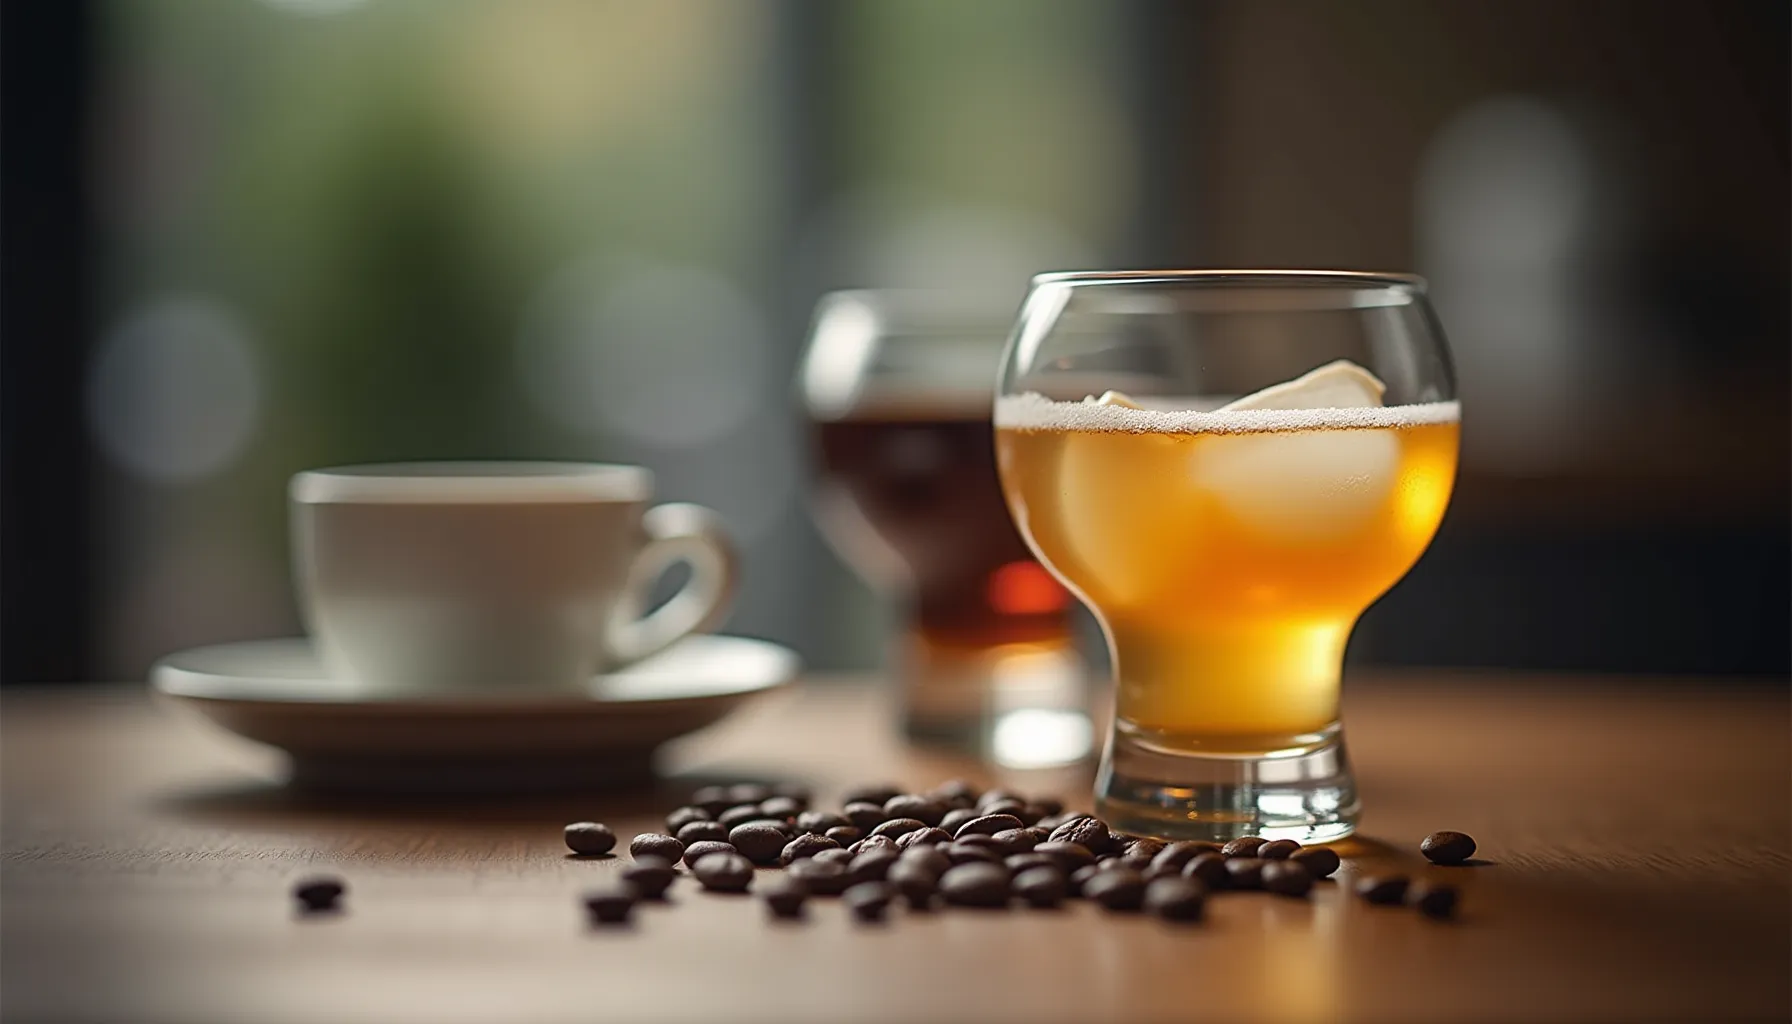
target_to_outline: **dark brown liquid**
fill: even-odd
[[[1062,639],[1068,631],[1069,595],[1035,560],[1012,523],[997,477],[992,428],[988,417],[960,416],[866,416],[816,424],[821,463],[817,512],[824,530],[857,570],[879,583],[906,587],[912,596],[914,620],[929,645],[971,648]]]

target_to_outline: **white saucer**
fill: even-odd
[[[688,638],[663,653],[590,681],[584,693],[528,693],[400,699],[360,696],[327,674],[307,639],[297,638],[215,645],[169,655],[151,668],[150,683],[156,693],[243,737],[281,749],[290,755],[294,785],[330,790],[455,792],[593,788],[642,781],[651,775],[651,753],[664,742],[714,723],[746,700],[791,682],[799,670],[799,658],[787,648],[762,640],[702,634]]]

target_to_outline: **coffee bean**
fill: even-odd
[[[882,920],[889,905],[898,893],[893,886],[883,881],[862,881],[849,887],[842,895],[843,900],[857,919],[866,922]]]
[[[934,827],[929,827],[908,832],[898,837],[897,844],[899,848],[905,849],[917,846],[937,845],[951,841],[951,837],[944,830]]]
[[[660,857],[649,855],[635,860],[621,869],[620,877],[641,899],[660,899],[676,878],[673,862]]]
[[[842,804],[850,804],[860,802],[873,804],[879,807],[904,791],[896,786],[881,784],[868,784],[849,789],[842,797]]]
[[[1101,872],[1100,868],[1092,863],[1071,872],[1068,877],[1068,887],[1069,895],[1080,897],[1084,895],[1084,889],[1087,883]]]
[[[848,849],[855,855],[871,849],[884,848],[895,850],[899,849],[894,839],[888,835],[873,834],[851,845]]]
[[[712,817],[732,806],[734,802],[729,799],[727,787],[716,785],[701,787],[692,793],[690,803],[707,811]]]
[[[987,790],[980,794],[977,800],[976,807],[984,813],[991,813],[982,809],[997,803],[1013,802],[1024,804],[1024,799],[1018,794],[1012,791],[998,787]]]
[[[1182,867],[1203,852],[1199,844],[1191,842],[1176,842],[1165,845],[1153,858],[1152,864],[1159,874],[1169,871],[1180,871]]]
[[[982,816],[972,808],[956,808],[946,812],[938,826],[944,830],[955,835],[963,825]]]
[[[1432,863],[1442,865],[1457,865],[1467,860],[1476,851],[1476,841],[1465,833],[1450,831],[1438,831],[1424,838],[1420,844],[1420,852]]]
[[[1458,901],[1458,891],[1454,886],[1421,882],[1410,888],[1405,897],[1408,904],[1414,906],[1421,914],[1434,919],[1448,919],[1454,915]]]
[[[702,841],[726,841],[731,831],[719,822],[711,820],[690,821],[677,831],[676,838],[688,848],[691,844]]]
[[[747,822],[758,820],[762,818],[758,803],[732,806],[722,812],[716,819],[725,827],[731,829]]]
[[[824,850],[807,859],[835,864],[845,869],[849,869],[855,856],[849,849],[840,849],[838,850]]]
[[[921,909],[929,905],[938,888],[939,880],[943,873],[932,870],[930,866],[903,856],[890,868],[887,879],[913,908]]]
[[[938,826],[948,810],[944,804],[928,797],[915,794],[902,794],[887,800],[883,807],[885,815],[890,819],[915,819],[930,827]]]
[[[1010,831],[1024,827],[1018,818],[1010,814],[983,814],[960,825],[954,833],[956,840],[976,835],[987,835],[992,836],[998,832]]]
[[[638,835],[631,841],[629,848],[630,855],[637,859],[644,856],[655,856],[660,857],[672,863],[676,863],[683,857],[685,850],[684,844],[674,837],[661,834],[647,833]]]
[[[996,833],[991,837],[1003,844],[1004,848],[1011,853],[1024,853],[1032,850],[1041,841],[1032,830],[1025,828],[1003,830]]]
[[[953,779],[940,784],[931,791],[932,796],[952,809],[969,809],[974,807],[979,794],[975,787],[964,779]]]
[[[1138,837],[1127,842],[1123,851],[1126,855],[1141,855],[1149,860],[1153,858],[1168,846],[1165,841],[1154,837]]]
[[[1021,830],[1033,837],[1035,847],[1039,843],[1048,841],[1050,837],[1051,829],[1042,827],[1037,825],[1032,825]]]
[[[1227,888],[1239,890],[1253,890],[1262,888],[1263,880],[1263,869],[1266,862],[1254,857],[1235,857],[1226,859],[1225,866],[1228,875]]]
[[[954,866],[940,878],[939,890],[948,902],[959,906],[1000,907],[1006,905],[1008,898],[1009,875],[1000,865],[986,863],[968,863]]]
[[[1229,886],[1230,876],[1227,866],[1227,860],[1223,855],[1216,853],[1202,853],[1183,865],[1181,872],[1182,876],[1199,882],[1209,890],[1220,890]]]
[[[1095,862],[1095,858],[1088,848],[1077,843],[1058,840],[1049,840],[1035,846],[1032,852],[1049,856],[1066,872],[1073,872],[1085,866],[1092,866]]]
[[[1011,855],[1003,860],[1003,864],[1011,874],[1018,874],[1024,871],[1039,867],[1047,867],[1061,874],[1064,873],[1058,862],[1047,855],[1029,852]]]
[[[875,827],[871,832],[872,836],[884,836],[892,840],[898,839],[906,833],[929,827],[921,821],[913,818],[899,818],[886,821]]]
[[[1321,846],[1305,846],[1289,857],[1290,862],[1302,864],[1314,879],[1329,877],[1340,867],[1341,860],[1338,854],[1330,848]]]
[[[684,826],[693,822],[713,820],[711,814],[701,806],[687,805],[675,809],[666,816],[666,834],[677,835]]]
[[[1083,885],[1083,896],[1093,899],[1110,911],[1136,911],[1142,906],[1146,884],[1139,872],[1128,868],[1119,868],[1100,872]]]
[[[332,876],[312,876],[296,881],[291,892],[305,912],[320,912],[337,910],[346,891],[346,884],[339,878]]]
[[[993,835],[974,834],[964,836],[953,841],[961,845],[971,846],[989,850],[999,858],[1007,856],[1007,848],[1005,843],[1001,840],[996,839]]]
[[[720,892],[743,892],[748,889],[754,876],[753,863],[739,854],[723,853],[712,853],[697,860],[691,867],[691,871],[701,885],[708,890]]]
[[[1034,823],[1034,827],[1046,829],[1048,839],[1051,831],[1062,824],[1086,815],[1075,813],[1060,813],[1055,815],[1049,815]]]
[[[772,796],[786,798],[799,803],[799,810],[808,808],[812,801],[812,792],[809,786],[798,782],[780,782],[772,786]]]
[[[795,821],[799,832],[821,835],[836,827],[850,827],[850,822],[842,815],[825,811],[811,810],[800,813]]]
[[[849,874],[854,882],[881,881],[887,877],[890,870],[899,858],[899,855],[883,849],[874,849],[855,858],[849,868]]]
[[[759,807],[761,815],[765,818],[788,821],[794,820],[803,811],[800,803],[788,797],[774,796],[768,798],[760,803]]]
[[[1305,896],[1312,889],[1313,879],[1309,872],[1300,864],[1284,859],[1272,859],[1264,862],[1262,873],[1262,884],[1266,890],[1283,895],[1298,897]]]
[[[803,833],[783,846],[778,860],[786,866],[796,861],[830,849],[840,849],[839,844],[828,838],[810,833]]]
[[[1259,858],[1266,860],[1285,860],[1302,848],[1301,844],[1295,841],[1286,839],[1280,839],[1265,843],[1257,849],[1256,854]]]
[[[1254,858],[1258,856],[1258,850],[1268,841],[1260,837],[1252,836],[1234,838],[1221,848],[1225,856],[1239,858]]]
[[[745,823],[746,824],[757,824],[770,826],[782,833],[787,840],[794,838],[801,833],[792,820],[765,818],[761,817]]]
[[[800,860],[792,864],[787,872],[789,876],[798,880],[812,895],[825,896],[838,895],[854,882],[854,878],[846,867],[836,862],[822,860],[819,856]]]
[[[593,822],[577,822],[566,825],[563,831],[565,844],[572,852],[586,856],[597,856],[608,854],[615,846],[618,840],[615,834],[607,825]]]
[[[765,884],[758,887],[762,898],[773,915],[780,918],[794,918],[800,916],[808,895],[808,888],[797,878],[785,874],[771,877]]]
[[[1125,853],[1116,858],[1116,863],[1120,866],[1144,873],[1152,864],[1152,857],[1139,853]],[[1175,875],[1176,871],[1168,871],[1164,874]]]
[[[1403,901],[1410,883],[1408,877],[1396,875],[1394,876],[1369,876],[1358,879],[1355,884],[1355,892],[1368,903],[1379,905],[1397,905]]]
[[[864,834],[862,830],[854,826],[848,825],[831,827],[825,831],[825,836],[843,847],[850,846],[863,838]]]
[[[1050,841],[1075,843],[1098,855],[1106,853],[1110,837],[1108,826],[1100,819],[1090,816],[1083,816],[1064,823],[1055,828],[1050,835]]]
[[[999,863],[1002,858],[993,848],[960,842],[935,846],[955,865],[971,863]]]
[[[1068,883],[1064,874],[1053,865],[1030,867],[1015,874],[1010,883],[1011,892],[1034,908],[1045,909],[1058,906],[1067,895]]]
[[[730,831],[728,840],[740,854],[755,864],[764,866],[777,863],[788,841],[782,832],[766,823],[753,822],[740,825]]]
[[[769,786],[759,783],[748,782],[735,784],[728,787],[727,792],[731,803],[735,805],[752,804],[757,805],[772,796]]]
[[[1143,905],[1145,910],[1166,921],[1181,922],[1192,922],[1200,920],[1203,915],[1205,902],[1205,890],[1199,883],[1183,877],[1165,876],[1147,883],[1143,896]]]
[[[1028,801],[1017,814],[1029,827],[1048,815],[1046,806],[1034,801]]]
[[[910,848],[902,851],[899,857],[899,861],[917,864],[933,872],[936,876],[942,874],[954,864],[943,851],[943,844]]]
[[[590,919],[595,923],[608,924],[619,924],[627,922],[637,899],[635,892],[626,886],[589,890],[582,898]]]
[[[1025,812],[1026,804],[1018,799],[1004,799],[991,802],[981,803],[977,809],[985,816],[994,815],[1005,815],[1013,817],[1022,825],[1030,823],[1021,821],[1021,815]]]
[[[842,812],[850,824],[863,830],[869,832],[887,819],[880,803],[859,802],[855,801],[845,805]]]
[[[1064,808],[1062,801],[1054,797],[1036,797],[1029,802],[1038,805],[1046,815],[1056,815],[1062,813]]]
[[[738,853],[730,843],[718,841],[698,841],[687,848],[684,855],[683,860],[687,867],[695,865],[696,861],[707,855],[717,853]]]

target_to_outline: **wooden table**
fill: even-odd
[[[855,925],[835,901],[814,906],[806,923],[772,925],[756,900],[707,895],[680,881],[671,907],[647,907],[628,931],[588,930],[575,894],[619,864],[567,859],[559,827],[576,816],[607,820],[626,836],[652,827],[677,794],[699,781],[747,777],[802,778],[826,795],[849,782],[886,777],[926,785],[958,773],[1043,791],[1087,782],[1058,773],[997,775],[901,748],[886,732],[866,686],[812,684],[767,700],[668,751],[668,793],[461,805],[319,806],[271,786],[272,757],[150,707],[139,689],[11,694],[2,707],[4,873],[0,875],[0,993],[7,1021],[756,1021],[1053,1021],[1290,1020],[1434,1021],[1783,1019],[1789,1008],[1792,777],[1784,687],[1729,689],[1715,683],[1430,674],[1351,679],[1346,714],[1367,811],[1343,874],[1396,866],[1460,883],[1465,893],[1461,920],[1436,924],[1404,909],[1369,907],[1328,883],[1306,901],[1250,893],[1215,897],[1205,924],[1175,927],[1078,903],[1059,911],[897,913],[883,926]],[[328,868],[350,879],[349,912],[325,920],[296,920],[286,890],[295,873]],[[1488,866],[1428,869],[1413,856],[1418,838],[1441,827],[1476,835]]]

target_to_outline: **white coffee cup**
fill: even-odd
[[[330,672],[365,692],[412,696],[526,689],[577,690],[596,673],[642,659],[693,633],[712,629],[724,614],[738,578],[737,558],[715,512],[693,504],[649,506],[653,475],[643,467],[552,462],[446,462],[353,466],[300,472],[290,482],[295,571],[304,620]],[[678,561],[690,564],[691,578],[665,605],[642,616],[646,588]]]

